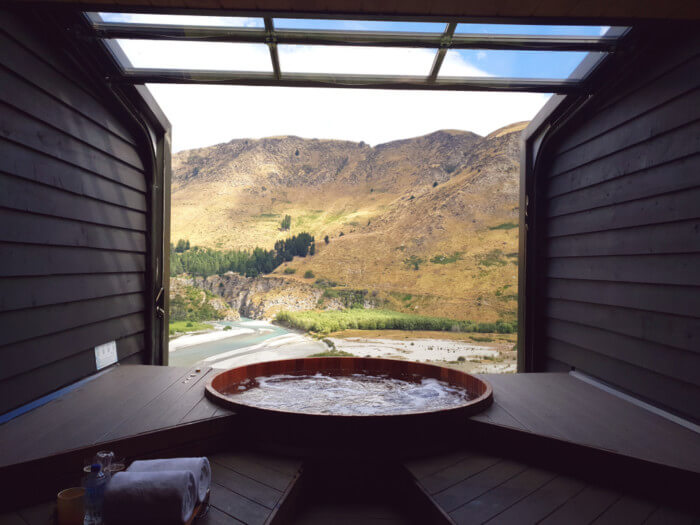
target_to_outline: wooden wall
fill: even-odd
[[[148,200],[147,190],[148,170],[142,154],[143,145],[120,113],[107,104],[107,100],[59,50],[27,21],[0,9],[0,414],[96,371],[94,346],[115,340],[121,362],[147,362],[145,333],[146,320]]]
[[[558,132],[556,139],[543,149],[541,169],[535,174],[544,183],[540,202],[541,224],[538,254],[541,259],[539,343],[545,356],[538,368],[557,371],[575,368],[686,417],[700,421],[700,39],[698,33],[678,28],[653,35],[654,43],[626,63],[602,91]]]

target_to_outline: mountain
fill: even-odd
[[[283,264],[274,273],[281,278],[313,283],[315,279],[335,282],[340,288],[364,289],[399,310],[485,321],[515,316],[517,280],[517,238],[519,175],[519,134],[527,123],[516,123],[483,137],[466,131],[442,130],[428,135],[374,146],[347,141],[307,139],[291,136],[233,140],[224,144],[181,152],[173,156],[172,240],[189,239],[192,244],[218,249],[272,247],[275,241],[306,230],[316,237],[316,255]],[[287,214],[292,217],[291,231],[281,231],[279,221]],[[316,276],[313,280],[303,278],[308,269]],[[283,274],[286,268],[297,270],[291,275]]]

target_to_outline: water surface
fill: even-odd
[[[178,349],[169,353],[169,366],[191,366],[201,362],[206,358],[227,352],[260,344],[269,339],[290,333],[286,328],[267,323],[254,322],[250,319],[242,317],[239,321],[216,321],[215,325],[231,326],[232,331],[241,328],[252,329],[254,333],[247,333]]]
[[[261,408],[312,414],[339,415],[388,415],[405,414],[443,409],[459,406],[472,398],[466,390],[432,378],[424,378],[418,382],[413,382],[376,375],[356,374],[345,376],[330,376],[319,373],[314,375],[275,375],[248,380],[238,387],[240,392],[228,395],[233,401]]]

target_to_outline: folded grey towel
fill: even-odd
[[[211,468],[207,457],[194,457],[192,458],[180,458],[134,461],[127,470],[129,472],[149,472],[174,471],[185,470],[193,473],[197,488],[198,502],[203,502],[210,487],[211,481]]]
[[[108,525],[116,525],[136,523],[145,523],[162,525],[179,524],[185,523],[192,515],[197,501],[196,483],[193,475],[190,471],[183,470],[179,471],[147,472],[117,472],[106,486],[103,507],[103,518]]]

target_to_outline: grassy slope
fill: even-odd
[[[348,288],[367,289],[374,292],[392,308],[411,313],[484,321],[514,317],[517,306],[517,259],[518,229],[497,226],[517,223],[517,203],[512,193],[484,194],[479,172],[465,170],[433,188],[431,180],[419,182],[399,171],[391,185],[363,181],[355,184],[325,184],[309,187],[277,187],[248,189],[234,186],[224,179],[190,184],[185,191],[174,191],[173,199],[172,239],[189,238],[192,243],[216,248],[272,246],[275,240],[304,231],[314,234],[317,240],[317,255],[284,264],[274,272],[283,278],[310,282],[303,277],[308,269],[318,278],[335,281]],[[293,217],[291,232],[280,232],[278,224],[286,213]],[[432,263],[429,259],[461,253],[455,261],[444,264]],[[411,258],[423,261],[418,270],[404,261]],[[292,276],[283,273],[288,266],[297,270]],[[326,234],[331,238],[327,246],[322,239]],[[499,193],[498,183],[490,188]]]
[[[169,324],[169,331],[171,335],[178,333],[184,333],[209,330],[213,329],[211,324],[204,323],[193,321],[175,321],[170,323]]]

